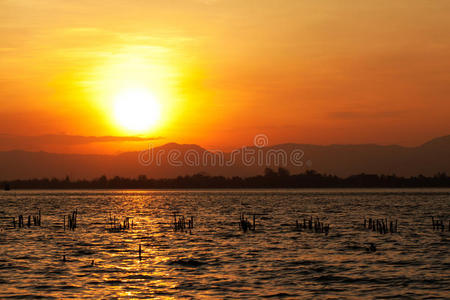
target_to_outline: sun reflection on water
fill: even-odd
[[[445,291],[439,288],[444,280],[441,254],[448,248],[448,244],[425,226],[421,235],[403,226],[399,235],[384,235],[368,234],[351,225],[361,221],[360,217],[367,211],[397,214],[404,224],[421,224],[422,212],[449,211],[449,195],[425,195],[360,193],[353,195],[328,192],[326,201],[323,194],[296,192],[271,192],[243,191],[237,192],[215,191],[208,192],[142,191],[92,191],[88,192],[19,192],[16,197],[9,194],[0,195],[4,213],[9,215],[28,214],[41,207],[43,214],[43,228],[5,229],[0,234],[1,253],[0,298],[9,295],[44,295],[57,298],[72,297],[118,298],[231,297],[235,298],[279,295],[290,295],[294,298],[334,295],[346,297],[374,289],[380,295],[395,295],[399,283],[406,282],[410,284],[408,292],[417,296],[428,294],[432,287],[434,296],[445,296]],[[324,212],[333,229],[328,236],[305,232],[298,233],[290,227],[300,215],[318,212]],[[258,219],[256,232],[242,233],[237,226],[242,199],[254,210],[264,212],[266,217]],[[174,210],[195,218],[195,226],[191,233],[174,231],[172,225]],[[113,232],[107,230],[109,213],[116,216],[133,217],[134,227],[128,230]],[[62,215],[74,209],[79,209],[79,227],[74,231],[62,230]],[[377,243],[379,250],[374,255],[365,251],[368,241]],[[416,278],[433,276],[434,280],[420,281]],[[385,203],[374,205],[374,198]],[[139,244],[142,250],[142,259],[139,259]],[[426,269],[431,264],[436,270]],[[392,200],[401,198],[394,204]]]

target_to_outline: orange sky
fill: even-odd
[[[351,1],[341,0],[302,1],[298,0],[176,0],[144,1],[0,0],[0,140],[0,150],[17,149],[80,153],[115,153],[144,147],[147,142],[139,139],[96,139],[91,137],[132,136],[157,138],[151,143],[160,144],[169,142],[195,143],[210,149],[230,149],[252,143],[253,136],[260,133],[268,135],[271,144],[290,142],[322,144],[341,143],[368,143],[418,145],[432,138],[450,133],[450,0]],[[156,125],[147,130],[132,132],[120,125],[114,117],[114,102],[117,95],[133,86],[143,87],[153,95],[161,107],[160,117]]]

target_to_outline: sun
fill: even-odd
[[[144,88],[129,88],[121,91],[115,96],[114,105],[114,116],[117,123],[125,130],[135,133],[143,133],[155,127],[159,121],[161,116],[161,112],[160,105],[154,95]]]

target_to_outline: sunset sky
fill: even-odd
[[[266,134],[271,144],[290,142],[320,144],[378,143],[414,146],[450,132],[450,0],[329,1],[273,0],[174,0],[144,1],[0,0],[0,150],[19,149],[74,153],[115,153],[143,148],[148,137],[156,145],[172,142],[197,144],[209,149],[230,149],[250,144],[256,134]]]

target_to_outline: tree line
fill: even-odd
[[[242,178],[237,176],[233,177],[213,176],[204,173],[161,179],[149,178],[145,175],[141,175],[136,178],[124,178],[119,176],[108,178],[104,176],[90,180],[72,180],[68,177],[63,179],[51,178],[4,181],[3,186],[7,189],[177,189],[200,188],[364,188],[441,187],[450,187],[450,177],[445,173],[439,173],[431,177],[422,176],[404,177],[392,175],[359,174],[343,178],[333,175],[321,174],[313,170],[309,170],[303,173],[291,175],[289,171],[283,168],[276,170],[266,168],[263,175]]]

